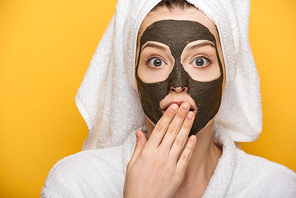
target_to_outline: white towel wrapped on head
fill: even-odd
[[[137,34],[142,21],[152,8],[160,2],[160,0],[118,0],[115,14],[101,40],[90,64],[80,88],[76,96],[76,104],[86,122],[89,129],[89,134],[84,144],[83,149],[105,148],[122,144],[128,135],[145,126],[145,116],[138,98],[135,83],[135,63]],[[259,78],[252,54],[248,38],[248,30],[250,6],[249,0],[187,0],[192,4],[206,14],[214,23],[217,27],[219,34],[222,48],[226,74],[226,86],[221,106],[215,121],[214,130],[227,131],[234,141],[241,142],[253,141],[257,139],[262,129],[262,119],[261,100]]]

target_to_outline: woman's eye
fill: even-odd
[[[149,64],[155,67],[159,67],[165,64],[164,61],[163,61],[159,58],[151,58],[153,59],[149,60]]]
[[[201,67],[209,64],[209,61],[205,58],[198,58],[194,59],[194,61],[192,63],[194,66]]]

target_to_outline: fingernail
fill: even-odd
[[[181,106],[181,108],[185,111],[189,110],[190,107],[188,103],[183,103]]]
[[[187,120],[190,121],[193,119],[193,115],[192,112],[188,112],[187,116]]]
[[[174,104],[170,106],[170,110],[173,112],[176,112],[178,108],[178,107],[179,106]]]
[[[137,131],[136,132],[136,136],[138,140],[141,136],[141,134]]]
[[[190,140],[189,138],[190,142],[195,142],[196,138],[196,137],[197,136],[194,135],[190,136]]]

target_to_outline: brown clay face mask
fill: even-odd
[[[138,91],[143,109],[147,117],[155,124],[156,124],[163,114],[163,110],[159,106],[161,100],[163,100],[170,92],[170,87],[187,87],[189,96],[195,101],[197,107],[197,111],[194,122],[189,135],[195,134],[205,127],[208,122],[217,114],[220,106],[222,94],[223,70],[221,62],[219,58],[214,35],[204,26],[198,22],[177,20],[161,20],[163,21],[158,21],[147,27],[140,39],[140,49],[139,54],[141,54],[141,50],[144,44],[149,41],[154,41],[162,43],[168,46],[175,60],[175,64],[167,79],[160,82],[150,83],[146,83],[141,80],[138,75],[138,65],[139,61],[137,61],[135,77],[137,82]],[[200,40],[208,40],[215,44],[217,58],[219,63],[220,75],[217,79],[207,82],[201,82],[192,79],[189,74],[185,71],[183,66],[181,63],[181,54],[188,43]]]

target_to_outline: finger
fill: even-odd
[[[194,148],[196,144],[196,137],[195,135],[191,135],[189,139],[177,163],[177,167],[176,169],[179,173],[184,174],[185,171],[189,161],[192,155]]]
[[[180,107],[176,115],[169,126],[167,131],[160,146],[160,152],[167,153],[169,153],[172,146],[175,140],[175,139],[179,132],[187,115],[190,108],[190,104],[186,102],[184,102]]]
[[[177,104],[172,104],[164,113],[160,120],[157,123],[151,134],[147,143],[147,147],[150,148],[157,148],[162,140],[165,133],[169,125],[175,116],[177,111],[178,111],[179,107]]]
[[[174,142],[170,151],[170,157],[176,161],[179,159],[180,155],[183,150],[188,138],[194,119],[195,116],[193,112],[188,112],[188,113],[185,120],[184,121],[179,133],[178,134]]]
[[[137,159],[139,155],[143,149],[147,140],[146,139],[145,134],[144,136],[143,132],[138,130],[137,132],[136,130],[136,135],[137,139],[134,151],[130,161],[127,166],[127,170],[128,169],[134,164]]]

